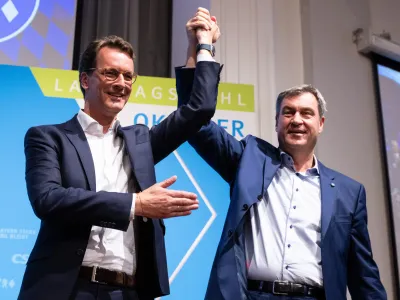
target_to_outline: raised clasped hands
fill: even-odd
[[[186,30],[189,42],[190,45],[205,44],[213,44],[218,40],[220,36],[220,32],[219,28],[217,24],[217,20],[215,16],[211,16],[209,11],[205,8],[199,7],[196,12],[194,16],[187,22],[186,26]]]

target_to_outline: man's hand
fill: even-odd
[[[166,218],[190,215],[192,210],[198,209],[198,204],[197,195],[193,193],[182,191],[170,190],[166,189],[173,184],[177,179],[176,175],[159,183],[157,183],[142,192],[137,194],[135,205],[135,215],[137,215],[152,218]]]
[[[215,16],[211,16],[209,11],[205,8],[199,7],[197,11],[193,17],[187,22],[186,27],[189,45],[195,45],[196,47],[197,43],[211,44],[216,42],[220,36],[219,28],[217,24],[217,20]]]
[[[186,30],[189,43],[189,45],[194,45],[195,47],[198,42],[198,39],[196,35],[196,30],[200,28],[206,31],[211,29],[213,25],[212,22],[209,11],[207,9],[199,7],[197,11],[193,17],[187,22],[186,26]]]
[[[186,26],[186,30],[189,44],[188,43],[187,58],[186,67],[195,67],[196,59],[196,45],[200,43],[201,44],[213,44],[218,40],[220,36],[220,32],[219,28],[217,24],[217,20],[215,16],[211,16],[208,10],[204,8],[199,7],[195,15],[187,22]]]

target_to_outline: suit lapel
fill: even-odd
[[[242,165],[247,165],[246,171],[240,172],[237,180],[242,188],[238,188],[238,194],[234,197],[240,200],[240,208],[249,207],[262,200],[275,174],[281,163],[280,158],[279,151],[275,149],[271,154],[270,149],[262,149],[262,152],[257,151],[254,156],[250,156],[251,162],[247,162]],[[248,211],[247,209],[241,209],[236,211],[235,217],[233,219],[232,227],[236,230],[242,219]],[[250,172],[255,176],[250,176]],[[258,180],[253,177],[261,178]],[[245,158],[249,160],[249,157]]]
[[[337,188],[335,182],[334,183],[335,176],[323,164],[319,162],[320,177],[321,193],[321,204],[322,208],[321,217],[321,241],[322,243],[325,236],[331,220],[337,193]]]
[[[279,150],[276,150],[271,156],[267,155],[265,156],[265,160],[263,168],[263,181],[262,192],[262,196],[264,196],[266,192],[268,187],[272,181],[277,171],[281,164],[281,161],[280,154]]]
[[[129,156],[133,172],[134,172],[137,181],[141,190],[145,190],[156,182],[152,152],[149,138],[149,134],[144,131],[140,130],[142,128],[133,126],[127,127],[118,127],[118,133],[122,135],[124,140],[125,148]]]
[[[66,123],[64,128],[66,132],[66,135],[75,148],[80,158],[80,160],[87,178],[90,190],[96,191],[96,187],[95,172],[93,160],[91,152],[85,135],[77,119],[77,114],[71,120]]]
[[[165,250],[163,240],[163,235],[159,219],[151,219],[151,221],[146,221],[142,218],[135,218],[135,231],[137,258],[137,268],[136,275],[137,285],[139,290],[148,290],[161,291],[159,276],[165,271],[166,267]],[[130,126],[128,127],[118,127],[117,132],[124,138],[124,146],[130,160],[132,169],[140,190],[144,190],[156,183],[152,150],[148,131],[139,126]],[[165,274],[166,279],[169,276]]]

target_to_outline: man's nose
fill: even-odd
[[[119,74],[119,75],[115,81],[114,82],[114,87],[118,87],[119,89],[123,89],[125,85],[125,81],[123,75],[124,74]]]
[[[298,125],[302,123],[302,118],[299,112],[295,113],[294,115],[291,123],[294,125]]]

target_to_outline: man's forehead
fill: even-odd
[[[97,54],[96,61],[97,67],[106,67],[118,69],[120,71],[132,71],[133,73],[134,67],[133,60],[128,54],[117,49],[109,48],[107,48],[111,50],[109,51],[105,50],[107,51],[100,52],[105,48],[102,48]]]
[[[288,97],[285,97],[282,102],[282,107],[314,107],[312,108],[318,107],[318,102],[315,96],[308,92],[306,92],[301,94]]]
[[[107,47],[102,47],[98,52],[96,58],[97,63],[104,64],[113,64],[118,65],[133,66],[133,60],[129,55],[129,54],[119,49]]]

